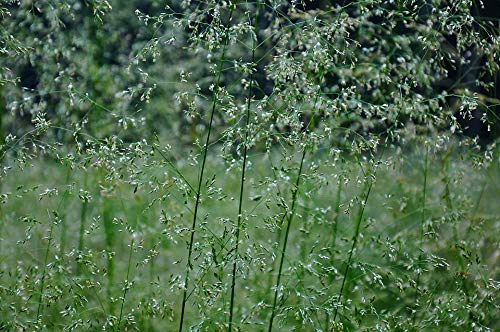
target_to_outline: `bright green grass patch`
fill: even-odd
[[[297,196],[296,218],[291,226],[276,307],[276,330],[397,329],[413,326],[419,330],[458,329],[480,326],[493,329],[499,321],[496,313],[498,262],[498,207],[495,203],[499,193],[498,164],[494,163],[484,172],[476,171],[467,161],[432,153],[428,156],[425,205],[423,199],[425,160],[422,153],[414,153],[412,157],[395,162],[396,156],[380,158],[385,163],[376,167],[368,180],[363,175],[369,165],[348,160],[334,164],[317,154],[312,164],[306,157],[302,181]],[[174,330],[178,324],[190,223],[195,199],[189,181],[196,177],[189,166],[180,166],[185,181],[171,168],[145,170],[142,183],[108,182],[105,171],[90,167],[85,170],[71,169],[51,161],[37,161],[23,170],[14,170],[2,185],[0,256],[0,323],[6,329],[102,329]],[[237,269],[238,277],[235,301],[235,325],[244,330],[264,330],[270,317],[286,217],[289,213],[293,184],[298,165],[294,158],[286,162],[274,155],[250,154]],[[193,269],[190,286],[187,290],[186,324],[196,329],[215,331],[227,325],[233,260],[235,213],[238,206],[239,170],[225,171],[224,165],[209,158],[193,252]],[[366,200],[367,182],[372,186]]]

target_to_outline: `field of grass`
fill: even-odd
[[[471,161],[457,153],[412,151],[403,156],[395,151],[376,156],[371,162],[346,157],[342,162],[333,162],[332,157],[315,152],[305,157],[298,187],[296,182],[301,154],[290,149],[286,156],[277,152],[249,154],[240,230],[238,257],[234,257],[241,169],[226,169],[225,163],[214,155],[208,155],[189,269],[187,259],[198,167],[175,161],[175,156],[161,151],[121,168],[118,161],[111,170],[94,158],[83,168],[70,168],[66,164],[47,159],[35,159],[18,168],[11,169],[1,186],[0,229],[0,330],[114,330],[173,331],[178,329],[186,270],[190,273],[186,299],[184,327],[195,330],[216,331],[227,329],[229,317],[233,262],[236,262],[233,327],[245,331],[268,330],[271,317],[274,331],[388,330],[469,331],[498,330],[498,265],[500,170],[496,159],[485,169],[476,169]]]
[[[0,1],[0,303],[0,331],[327,331],[499,331],[500,179],[498,74],[500,46],[498,19],[489,11],[497,7],[493,0],[373,1],[254,1],[60,0],[56,1]]]

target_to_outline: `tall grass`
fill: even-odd
[[[268,327],[268,331],[272,331],[274,320],[276,313],[277,303],[281,282],[281,278],[283,270],[283,266],[285,259],[285,255],[288,243],[288,239],[290,232],[291,225],[296,212],[296,207],[297,197],[300,186],[300,181],[302,174],[305,156],[307,151],[304,149],[301,156],[300,163],[295,184],[292,193],[292,200],[289,214],[288,215],[286,226],[284,233],[284,237],[282,246],[280,252],[281,253],[280,257],[277,277],[276,282],[274,289],[274,296],[272,305],[271,314]]]
[[[363,220],[365,208],[372,189],[373,184],[373,180],[369,178],[372,177],[370,173],[364,175],[367,177],[365,187],[360,197],[362,197],[359,203],[358,210],[355,220],[355,229],[354,234],[352,238],[352,244],[350,249],[348,252],[348,257],[346,260],[344,272],[342,277],[342,281],[339,292],[337,304],[334,311],[333,320],[335,322],[338,312],[338,308],[343,306],[343,297],[345,290],[346,285],[348,281],[350,268],[352,263],[353,258],[358,242],[360,234],[360,230],[361,224]]]
[[[421,214],[419,238],[419,247],[420,253],[418,257],[417,266],[417,273],[415,285],[415,308],[413,313],[412,324],[414,329],[418,329],[418,326],[416,326],[416,322],[419,309],[419,300],[420,292],[419,288],[420,284],[420,276],[425,267],[422,261],[423,257],[424,250],[423,246],[424,244],[426,213],[427,182],[428,174],[428,160],[429,150],[426,146],[423,169],[423,177],[421,205]]]
[[[192,261],[192,256],[194,240],[196,229],[196,224],[200,202],[202,185],[204,180],[204,174],[213,122],[218,103],[218,92],[219,92],[221,76],[225,60],[227,46],[229,42],[229,27],[226,27],[220,59],[218,63],[213,91],[212,104],[206,139],[202,152],[203,154],[199,177],[192,223],[190,231],[190,237],[187,256],[187,262],[186,271],[183,288],[184,288],[181,309],[181,313],[179,327],[179,331],[183,330],[185,311],[187,300],[187,294],[189,286],[189,282],[190,272],[193,268]],[[230,3],[228,24],[230,24],[234,9],[234,5]]]
[[[112,199],[108,197],[103,197],[102,210],[103,227],[105,239],[106,272],[105,273],[107,277],[106,289],[106,293],[108,301],[108,310],[110,315],[115,315],[115,301],[116,301],[114,289],[115,283],[115,244],[117,231],[114,225],[113,214],[113,206]]]
[[[253,30],[254,36],[250,37],[252,38],[250,69],[249,82],[246,109],[244,129],[243,150],[243,156],[238,203],[238,208],[237,221],[235,233],[235,240],[234,259],[232,271],[229,317],[228,331],[232,331],[233,321],[234,301],[236,285],[236,277],[239,252],[240,233],[242,225],[240,224],[243,217],[243,205],[245,182],[245,177],[247,164],[248,148],[249,144],[248,139],[249,139],[251,107],[253,96],[255,54],[257,45],[258,27],[258,19],[260,3],[257,1],[255,12],[253,16]]]
[[[88,175],[85,173],[83,183],[84,181],[84,185],[85,190],[80,193],[81,205],[80,216],[80,224],[78,234],[79,234],[78,239],[78,255],[82,255],[86,247],[85,244],[85,235],[87,220],[87,216],[89,209],[89,198],[86,193],[88,179]],[[83,262],[81,260],[77,260],[77,264],[76,273],[79,276],[83,274],[83,270],[84,266]]]
[[[30,9],[26,3],[0,5],[2,21],[0,71],[0,237],[0,330],[28,330],[267,331],[417,331],[494,331],[498,325],[498,229],[499,161],[498,138],[486,130],[498,127],[495,106],[499,103],[494,93],[498,31],[467,0],[432,2],[424,6],[364,1],[334,4],[290,1],[171,2],[164,9],[155,2],[96,1],[88,8],[63,0],[56,6],[42,1]],[[481,138],[468,137],[467,120],[476,117],[485,129]]]
[[[43,325],[42,320],[43,311],[45,304],[45,300],[44,296],[46,291],[46,279],[48,275],[49,263],[49,257],[51,253],[51,250],[54,245],[54,228],[61,225],[63,229],[65,226],[61,216],[59,212],[66,201],[68,196],[68,189],[66,189],[62,195],[56,208],[52,211],[46,210],[48,223],[50,224],[47,237],[47,243],[44,255],[42,272],[39,285],[38,296],[39,294],[36,315],[36,325]],[[70,174],[68,170],[65,184],[69,186]],[[65,234],[65,230],[62,230],[61,234]],[[65,237],[61,235],[61,242]],[[62,247],[63,242],[59,243]]]

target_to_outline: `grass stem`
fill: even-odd
[[[134,240],[133,237],[130,241],[129,246],[129,250],[128,261],[126,277],[124,284],[119,315],[118,322],[115,329],[119,330],[123,315],[123,312],[126,296],[129,289],[130,280],[129,282],[130,274],[132,257],[134,245]]]
[[[48,240],[46,250],[45,248],[44,262],[42,274],[39,291],[39,299],[37,309],[37,323],[41,322],[41,317],[43,310],[43,300],[45,288],[45,282],[47,274],[47,270],[48,260],[50,253],[50,249],[53,244],[53,237],[54,227],[56,223],[61,221],[61,218],[57,214],[61,207],[64,202],[69,194],[68,190],[66,190],[60,200],[55,211],[52,211],[55,215],[56,220],[51,222],[49,230]],[[66,184],[69,183],[70,173],[68,169],[66,180]],[[49,221],[51,218],[51,213],[47,210]]]
[[[85,246],[85,228],[87,215],[88,205],[88,200],[83,200],[80,215],[80,226],[79,230],[78,249],[79,254],[82,254]],[[83,264],[81,261],[78,261],[77,264],[76,274],[79,276],[82,274]]]
[[[238,210],[237,221],[235,238],[236,244],[235,242],[234,258],[232,270],[231,291],[228,331],[231,332],[232,330],[234,307],[234,301],[236,281],[237,264],[238,260],[240,235],[241,226],[244,189],[246,168],[247,164],[247,159],[249,131],[251,103],[253,90],[254,76],[253,66],[250,71],[249,79],[250,81],[248,89],[245,126],[245,135],[243,143],[244,150],[243,151],[243,160],[240,184]],[[259,2],[257,1],[257,6],[253,21],[255,38],[252,37],[252,48],[251,65],[254,65],[257,37]]]
[[[355,232],[352,241],[351,249],[350,249],[343,276],[342,281],[341,287],[339,293],[337,303],[334,310],[333,320],[335,323],[338,312],[338,307],[342,304],[342,300],[352,261],[354,252],[356,248],[358,241],[362,222],[366,205],[373,185],[373,180],[369,178],[372,175],[368,172],[364,190],[363,191],[365,194],[363,198],[360,202],[358,212],[356,217]]]
[[[179,332],[183,330],[185,315],[185,311],[187,299],[187,295],[189,284],[190,272],[192,269],[192,260],[191,262],[197,218],[200,203],[201,189],[203,181],[205,168],[213,122],[214,116],[216,110],[218,98],[218,93],[223,65],[224,64],[227,46],[229,42],[229,27],[225,29],[224,43],[220,60],[218,66],[216,81],[214,88],[210,118],[206,140],[203,151],[203,155],[202,162],[196,195],[195,210],[194,208],[193,219],[190,231],[190,237],[186,270],[183,288],[183,296],[181,308],[181,314],[179,326]],[[231,3],[228,21],[228,25],[230,24],[235,6]]]
[[[104,228],[106,248],[106,264],[107,286],[106,290],[107,294],[108,301],[108,307],[110,315],[114,315],[115,308],[113,298],[114,273],[115,269],[114,256],[113,250],[115,242],[115,228],[113,223],[113,219],[111,213],[111,203],[109,197],[103,197],[103,210],[102,215]]]
[[[292,200],[291,211],[289,216],[287,220],[287,224],[285,232],[280,261],[275,289],[270,321],[269,322],[268,331],[271,332],[272,331],[273,323],[276,313],[277,300],[281,281],[283,266],[290,231],[290,227],[296,212],[296,206],[297,197],[300,185],[300,181],[302,174],[303,166],[306,154],[307,154],[307,149],[304,148],[301,158],[299,169],[296,180],[292,195]]]
[[[48,240],[46,250],[45,248],[44,262],[41,280],[40,282],[39,297],[38,305],[37,310],[37,324],[41,323],[41,319],[43,303],[44,289],[46,276],[47,272],[48,258],[50,253],[50,249],[52,245],[53,235],[54,222],[51,222],[51,224],[49,230]],[[46,212],[48,213],[50,217],[50,215],[49,211]]]
[[[426,199],[427,189],[428,167],[428,159],[429,149],[427,146],[424,159],[423,178],[422,192],[421,213],[420,233],[419,240],[419,249],[420,253],[418,259],[417,276],[415,286],[415,299],[414,301],[415,307],[418,307],[419,291],[421,271],[422,267],[423,251],[423,245],[425,232],[424,227],[425,227],[426,211]],[[412,322],[413,329],[416,330],[417,309],[415,308],[413,313]]]

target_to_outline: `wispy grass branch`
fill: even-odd
[[[225,29],[224,43],[222,49],[222,53],[218,64],[217,75],[213,93],[212,104],[209,123],[207,131],[207,135],[203,151],[203,155],[196,195],[195,208],[194,207],[193,219],[190,231],[190,237],[188,249],[188,253],[186,270],[183,287],[183,297],[181,307],[181,313],[179,327],[179,332],[183,330],[185,315],[185,311],[187,299],[187,295],[189,284],[190,272],[193,268],[192,261],[192,256],[197,217],[200,203],[201,189],[204,177],[204,174],[213,123],[214,116],[217,106],[221,75],[225,59],[227,47],[229,40],[229,33],[230,29],[229,26]],[[231,4],[229,11],[228,26],[231,22],[235,5]]]
[[[245,133],[243,142],[243,161],[240,182],[238,209],[237,222],[235,236],[235,241],[234,258],[232,270],[230,303],[228,331],[232,332],[234,308],[235,304],[234,302],[236,283],[236,278],[239,250],[240,234],[242,225],[241,225],[243,209],[243,202],[247,161],[247,155],[249,143],[248,141],[250,133],[250,120],[251,104],[253,96],[254,74],[254,68],[253,68],[255,59],[256,45],[258,33],[258,19],[260,3],[261,2],[257,1],[256,7],[253,19],[253,30],[254,36],[251,36],[252,40],[251,68],[250,70],[248,91],[246,108]]]

